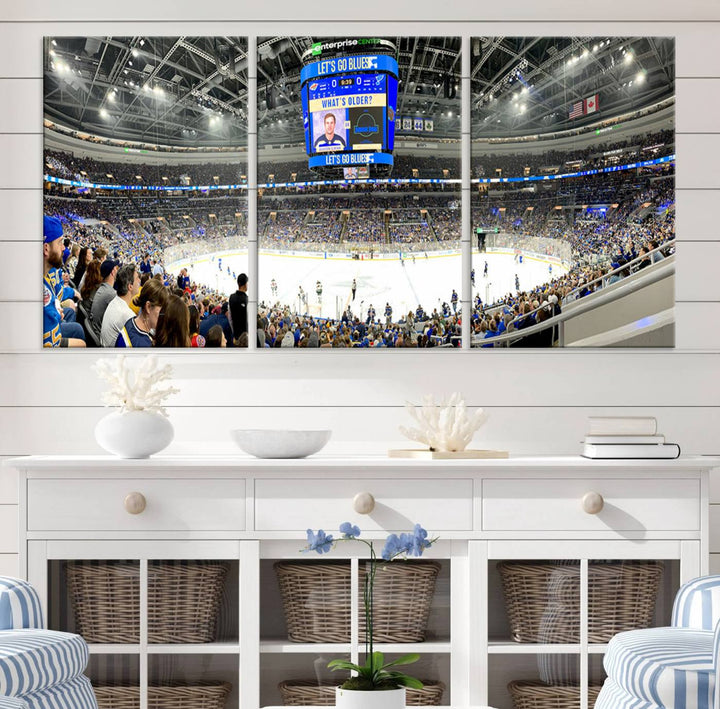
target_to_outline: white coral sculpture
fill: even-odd
[[[109,406],[119,406],[121,414],[128,411],[147,411],[169,416],[163,405],[166,399],[180,390],[171,386],[160,386],[162,382],[169,380],[173,374],[171,365],[160,366],[156,356],[147,356],[136,369],[127,365],[125,355],[113,359],[100,359],[92,368],[100,378],[110,383],[110,389],[102,395],[103,403]]]
[[[400,425],[400,432],[409,439],[428,445],[431,451],[463,451],[471,441],[474,434],[488,418],[481,408],[470,414],[460,393],[455,392],[446,400],[436,403],[432,395],[424,395],[422,408],[406,402],[406,409],[412,418],[419,424],[419,428],[407,428]]]

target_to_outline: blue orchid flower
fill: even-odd
[[[361,531],[358,526],[353,525],[349,522],[345,522],[340,525],[339,530],[342,535],[343,535],[343,539],[351,539],[359,537],[361,535]]]
[[[319,529],[316,535],[312,529],[307,529],[307,536],[308,546],[302,551],[315,551],[319,554],[327,553],[331,551],[333,544],[333,536],[328,534],[328,535],[321,529]]]
[[[431,541],[427,540],[428,533],[420,524],[416,524],[413,531],[412,536],[411,534],[412,540],[408,552],[411,556],[422,556],[424,550],[432,545]]]

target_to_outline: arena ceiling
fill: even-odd
[[[57,37],[46,40],[45,65],[45,120],[79,134],[139,143],[189,147],[238,147],[246,144],[247,55],[244,37]],[[471,42],[472,129],[474,138],[530,135],[573,129],[657,104],[674,96],[674,42],[673,38],[479,37]],[[433,137],[457,139],[460,134],[460,39],[456,37],[403,37],[393,38],[399,50],[400,80],[397,114],[434,118]],[[258,39],[258,101],[259,145],[303,142],[299,85],[301,55],[317,38],[299,36]],[[598,94],[598,111],[570,119],[569,114],[575,104]]]

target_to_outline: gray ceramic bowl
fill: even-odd
[[[331,437],[331,430],[231,430],[233,439],[240,449],[256,458],[276,458],[280,459],[295,458],[304,458],[317,452],[325,446]]]

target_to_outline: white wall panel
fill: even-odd
[[[43,197],[42,188],[40,184],[35,189],[0,189],[0,214],[4,215],[0,222],[0,241],[40,241],[42,233],[42,205]]]
[[[42,131],[42,117],[43,83],[41,78],[33,79],[0,79],[0,105],[3,109],[0,113],[0,133],[36,133]]]
[[[681,188],[704,189],[715,189],[720,187],[720,134],[688,134],[676,136],[676,152],[677,156],[676,171],[676,187]]]
[[[720,241],[715,242],[689,242],[678,244],[675,257],[676,261],[676,301],[720,301],[720,295],[717,280],[720,269]]]
[[[42,171],[43,169],[42,152],[43,134],[0,134],[0,153],[3,157],[3,166],[9,166],[12,168],[0,170],[0,188],[21,188],[42,187]]]
[[[349,450],[382,451],[389,447],[408,447],[409,443],[398,431],[398,426],[413,423],[403,406],[314,407],[304,406],[287,407],[227,405],[210,407],[168,407],[176,438],[166,452],[182,454],[227,453],[236,451],[229,431],[244,428],[295,428],[330,429],[334,433],[328,449],[340,445]],[[677,406],[655,407],[558,407],[538,405],[526,407],[485,407],[488,419],[473,441],[474,447],[504,449],[513,455],[550,454],[579,454],[582,440],[588,429],[587,416],[601,415],[656,416],[659,430],[671,442],[679,443],[684,453],[720,454],[720,442],[716,433],[720,428],[720,407]],[[94,439],[94,426],[109,410],[103,407],[17,407],[0,408],[7,435],[0,439],[0,455],[49,454],[103,454]],[[47,435],[56,429],[60,435]]]
[[[696,190],[686,189],[684,190],[676,190],[676,240],[681,241],[693,240],[700,241],[720,241],[720,234],[717,227],[717,217],[714,206],[720,194],[718,191],[700,189]]]
[[[0,504],[0,553],[17,553],[18,549],[18,528],[19,524],[18,515],[18,504]]]
[[[709,0],[687,0],[683,3],[672,3],[665,0],[635,0],[631,3],[620,0],[606,0],[602,6],[570,3],[551,3],[539,6],[532,0],[517,0],[512,7],[513,16],[519,20],[586,20],[601,21],[609,17],[619,20],[669,19],[674,20],[720,19],[720,12],[716,4]],[[96,3],[91,0],[76,0],[68,6],[59,8],[41,0],[27,0],[23,3],[10,7],[4,14],[10,20],[43,20],[48,17],[78,20],[115,20],[118,16],[117,5]],[[217,0],[213,5],[213,15],[219,19],[230,20],[240,16],[245,20],[260,21],[281,17],[286,19],[306,21],[311,13],[291,0],[276,0],[273,5],[253,4],[243,5],[240,12],[237,3],[230,0]],[[124,15],[141,19],[164,20],[169,17],[200,20],[207,16],[193,0],[158,0],[150,4],[136,0],[128,0],[122,6]],[[408,6],[387,4],[379,0],[370,0],[363,5],[363,13],[366,17],[399,21],[407,19]],[[463,3],[448,3],[443,8],[442,19],[465,21],[476,19],[475,5]],[[352,8],[342,4],[324,7],[319,15],[330,20],[355,20],[358,14]],[[416,0],[411,7],[414,18],[438,18],[438,5],[432,0]],[[481,13],[486,20],[503,20],[507,18],[507,7],[490,4]]]
[[[15,577],[20,577],[19,564],[19,554],[0,554],[0,575]]]
[[[3,276],[0,280],[0,301],[18,301],[27,300],[38,301],[42,296],[42,288],[41,281],[35,276],[42,275],[42,241],[39,236],[34,241],[18,242],[0,242],[0,262],[3,266]]]
[[[678,369],[676,353],[667,349],[648,350],[641,354],[620,348],[609,351],[603,356],[602,377],[607,382],[636,381],[661,382],[667,386],[589,386],[599,375],[595,353],[569,349],[560,351],[539,350],[531,355],[517,351],[393,351],[301,352],[299,357],[285,355],[285,351],[229,352],[221,354],[196,352],[162,358],[174,367],[174,383],[181,391],[169,402],[176,406],[223,406],[229,404],[287,407],[292,406],[402,406],[407,399],[418,404],[421,394],[432,393],[440,397],[452,388],[462,391],[470,406],[534,406],[540,401],[545,406],[690,406],[695,405],[716,406],[720,400],[720,378],[716,376],[720,359],[718,354],[687,355],[688,366]],[[0,354],[0,400],[27,406],[97,406],[107,385],[88,369],[95,360],[113,354],[105,350],[41,352],[21,358]],[[526,367],[533,386],[507,386]],[[418,368],[422,370],[422,384],[406,372]],[[464,374],[475,362],[478,375]],[[460,374],[449,380],[448,371]]]
[[[17,504],[18,500],[18,474],[15,469],[2,465],[3,458],[0,458],[0,505],[5,504]]]
[[[676,107],[675,111],[676,125],[676,131],[681,133],[692,132],[708,133],[720,132],[720,79],[693,79],[685,78],[676,80]],[[698,110],[699,106],[703,106],[702,110]]]

